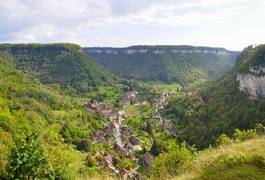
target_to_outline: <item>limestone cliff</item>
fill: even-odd
[[[265,98],[265,76],[259,76],[252,74],[249,73],[245,74],[238,74],[237,77],[237,81],[239,81],[239,90],[247,93],[252,96],[256,96],[263,97]]]

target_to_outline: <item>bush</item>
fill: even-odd
[[[33,179],[46,178],[50,177],[51,174],[47,159],[43,149],[40,143],[39,143],[37,134],[33,134],[31,135],[26,137],[19,141],[18,141],[16,145],[12,151],[9,159],[9,163],[7,169],[7,175],[9,179]]]
[[[89,150],[89,143],[87,139],[81,139],[77,144],[77,149],[80,151],[88,152]]]
[[[256,123],[255,129],[256,133],[260,135],[265,135],[265,126],[259,123],[257,125]]]
[[[233,141],[225,134],[223,134],[219,136],[216,140],[216,144],[219,145],[229,144]]]
[[[161,153],[162,153],[163,149],[163,147],[162,143],[156,140],[155,140],[151,148],[151,150],[150,150],[152,155],[157,156]]]
[[[89,153],[86,157],[86,163],[88,167],[91,167],[96,166],[96,161]]]
[[[152,171],[155,177],[164,177],[167,175],[175,175],[180,173],[186,165],[188,165],[192,160],[194,156],[192,152],[186,147],[186,144],[182,144],[181,146],[177,145],[175,142],[171,141],[171,142],[165,144],[168,144],[168,151],[162,153],[155,159]]]
[[[248,130],[242,130],[242,131],[238,129],[235,129],[234,136],[235,140],[239,140],[242,141],[253,138],[254,137],[257,135],[256,131],[252,129]]]
[[[131,169],[135,168],[135,164],[133,160],[126,158],[122,159],[118,164],[118,166],[121,170],[123,168],[127,169]]]

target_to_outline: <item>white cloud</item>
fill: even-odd
[[[261,31],[256,29],[257,28],[264,30],[265,24],[263,20],[265,17],[265,0],[259,0],[168,0],[101,0],[99,1],[91,0],[9,0],[0,0],[0,42],[72,42],[79,43],[86,46],[104,45],[109,46],[113,45],[120,46],[135,44],[193,44],[223,46],[235,49],[241,49],[250,41],[254,42],[257,41],[261,42],[265,40]],[[240,34],[236,32],[240,30]]]

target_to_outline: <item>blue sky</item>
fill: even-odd
[[[265,0],[0,0],[0,42],[18,43],[41,42],[39,43],[56,42],[71,42],[80,44],[82,46],[111,46],[120,47],[143,44],[146,45],[199,45],[219,47],[223,47],[233,50],[241,50],[245,47],[251,44],[261,44],[265,43]]]

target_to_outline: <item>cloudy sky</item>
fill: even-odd
[[[162,45],[178,45],[182,44],[193,45],[215,46],[222,47],[233,50],[239,50],[251,44],[258,44],[265,43],[265,0],[0,0],[0,42],[18,43],[27,42],[70,42],[77,43],[83,46],[112,46],[119,47],[142,44],[151,45],[159,44]]]

